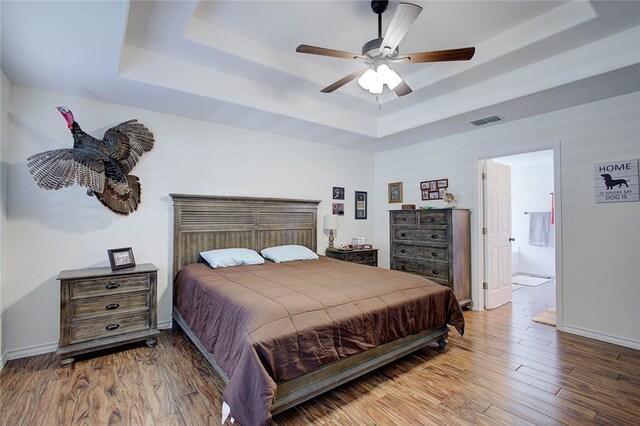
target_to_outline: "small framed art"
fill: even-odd
[[[439,179],[435,180],[432,180],[420,182],[421,200],[436,200],[443,199],[444,195],[447,191],[448,185],[448,179]]]
[[[345,191],[344,187],[333,187],[333,199],[340,200],[344,200]]]
[[[367,192],[357,191],[355,193],[355,219],[367,219]]]
[[[403,200],[403,193],[402,182],[398,182],[394,183],[388,183],[388,203],[401,203]]]
[[[110,264],[112,271],[127,268],[133,267],[136,265],[131,246],[127,248],[108,249],[108,255]]]
[[[344,203],[333,203],[332,206],[332,214],[335,215],[341,216],[344,215]]]

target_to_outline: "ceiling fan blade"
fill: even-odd
[[[412,92],[412,89],[403,81],[397,85],[393,90],[396,94],[399,97],[404,96]]]
[[[469,60],[475,55],[475,47],[463,48],[446,50],[412,53],[399,56],[394,60],[400,61],[405,60],[410,63],[438,62],[449,61],[462,61]]]
[[[317,55],[333,57],[349,59],[365,59],[362,55],[357,54],[348,52],[331,49],[309,45],[301,44],[296,48],[296,52]]]
[[[321,92],[326,93],[331,93],[337,89],[341,87],[347,83],[355,79],[360,77],[368,68],[362,70],[356,71],[348,75],[328,86],[321,90]]]
[[[384,47],[384,55],[386,56],[390,54],[395,50],[410,28],[422,10],[422,7],[409,3],[400,3],[398,6],[386,32],[385,36],[381,45],[381,51]]]

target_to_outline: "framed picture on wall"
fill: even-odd
[[[344,200],[345,191],[344,187],[333,187],[333,199],[342,200]]]
[[[333,203],[332,206],[332,214],[335,215],[341,216],[344,215],[344,203]]]
[[[388,203],[401,203],[403,200],[403,193],[402,182],[398,182],[394,183],[388,183]]]
[[[355,191],[355,219],[367,219],[367,192],[359,191]]]

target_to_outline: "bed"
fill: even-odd
[[[433,341],[444,347],[450,324],[463,334],[464,318],[453,293],[447,288],[410,274],[348,263],[322,256],[317,260],[312,260],[214,269],[199,261],[199,252],[213,249],[243,247],[258,251],[267,247],[292,244],[305,246],[316,252],[318,201],[172,194],[174,209],[174,320],[204,355],[225,383],[224,400],[230,407],[232,417],[245,426],[268,423],[271,416],[412,352]]]

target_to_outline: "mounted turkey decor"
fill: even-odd
[[[151,150],[155,144],[153,134],[141,123],[134,119],[119,124],[107,130],[100,141],[83,131],[68,108],[60,106],[58,110],[66,120],[74,141],[73,149],[60,149],[43,152],[29,157],[27,165],[37,184],[42,188],[56,190],[76,184],[89,188],[87,194],[96,196],[99,201],[113,212],[122,215],[127,215],[137,209],[140,202],[141,188],[138,177],[129,174],[142,154]]]
[[[372,11],[378,15],[378,34],[377,38],[365,43],[360,54],[302,44],[296,48],[296,52],[301,53],[355,60],[361,60],[369,67],[362,70],[356,71],[346,76],[321,90],[325,93],[330,93],[355,79],[363,89],[378,95],[382,92],[385,84],[399,96],[405,96],[413,91],[390,66],[397,62],[410,63],[418,63],[452,61],[466,61],[471,59],[476,51],[474,47],[404,54],[400,54],[398,46],[422,10],[420,6],[409,3],[399,3],[385,34],[382,38],[382,16],[388,5],[389,1],[374,1],[370,3]]]

